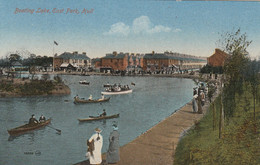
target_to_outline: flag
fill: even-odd
[[[55,41],[54,40],[54,44],[58,45],[59,44]]]

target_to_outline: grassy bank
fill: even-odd
[[[244,86],[244,93],[241,95],[237,95],[236,99],[238,103],[236,106],[236,113],[230,118],[225,120],[225,125],[223,133],[221,138],[219,138],[219,123],[221,104],[221,98],[219,97],[215,100],[214,105],[216,112],[214,116],[213,105],[211,105],[209,110],[205,117],[194,126],[188,133],[179,143],[176,150],[174,162],[175,165],[184,164],[229,164],[260,164],[260,106],[258,103],[256,106],[256,120],[254,120],[253,98],[252,97],[251,91],[248,90],[248,86]],[[215,126],[213,129],[214,117],[215,116]]]

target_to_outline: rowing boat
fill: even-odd
[[[101,94],[106,95],[112,95],[125,94],[132,93],[133,90],[131,89],[127,90],[117,91],[109,91],[101,92]]]
[[[90,100],[89,99],[85,100],[84,98],[79,98],[75,97],[74,99],[74,103],[94,103],[105,102],[110,100],[110,97],[102,99]]]
[[[103,87],[111,87],[113,85],[109,84],[104,84]]]
[[[43,122],[37,123],[39,124],[32,125],[26,124],[9,130],[7,130],[8,132],[11,136],[16,135],[22,134],[27,132],[30,131],[38,129],[47,125],[51,122],[51,119],[49,119]]]
[[[88,85],[91,83],[89,82],[88,82],[85,80],[81,81],[79,81],[79,84]]]
[[[93,121],[105,119],[118,118],[119,116],[119,114],[115,114],[115,115],[108,116],[104,116],[100,117],[101,116],[95,116],[97,117],[92,116],[89,118],[81,119],[77,119],[81,122],[88,121]]]

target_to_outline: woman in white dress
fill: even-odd
[[[89,142],[88,144],[95,142],[94,143],[93,151],[89,151],[88,149],[88,152],[86,154],[86,155],[89,159],[91,165],[98,165],[102,163],[102,156],[101,152],[103,144],[103,138],[101,134],[100,135],[101,131],[99,128],[96,128],[95,131],[96,133],[92,135],[88,141]]]

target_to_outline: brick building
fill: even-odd
[[[226,58],[227,58],[228,54],[223,51],[219,49],[215,49],[215,53],[209,57],[207,59],[207,64],[214,67],[223,66],[224,63]]]
[[[167,71],[165,72],[175,71],[179,69],[182,70],[196,69],[200,68],[206,64],[206,59],[202,58],[203,57],[198,57],[190,55],[183,54],[170,52],[158,53],[154,53],[154,52],[150,54],[145,54],[144,58],[143,59],[143,69],[146,71]]]
[[[108,68],[110,68],[115,71],[122,71],[126,70],[126,69],[128,65],[128,55],[123,53],[116,54],[118,53],[116,52],[111,53],[113,54],[106,54],[106,56],[101,58],[101,67]]]
[[[91,60],[91,64],[93,68],[99,69],[101,66],[102,68],[101,63],[101,58],[94,58]]]
[[[180,62],[176,59],[163,53],[154,53],[154,52],[150,54],[145,54],[144,58],[143,59],[143,70],[155,71],[158,70],[164,70],[172,66],[180,64],[178,63]]]

